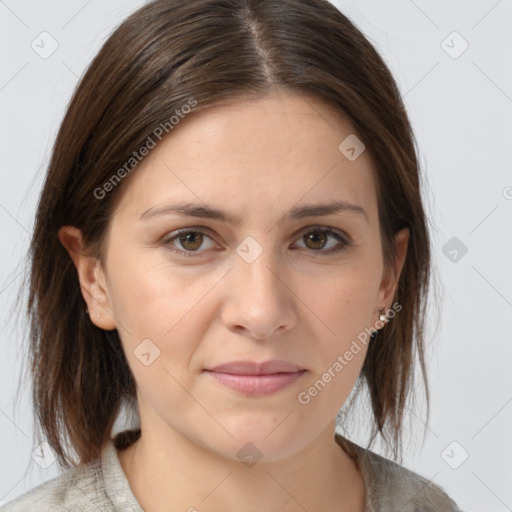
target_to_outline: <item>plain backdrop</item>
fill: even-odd
[[[512,155],[512,4],[511,0],[451,1],[432,0],[354,1],[334,2],[373,42],[394,73],[406,103],[420,149],[424,198],[434,242],[434,267],[442,294],[432,302],[429,367],[432,397],[431,419],[422,445],[423,421],[421,414],[410,414],[410,441],[406,446],[404,465],[439,484],[467,512],[501,512],[512,510]],[[26,365],[22,350],[26,340],[22,328],[13,324],[19,306],[14,302],[21,283],[24,256],[28,246],[38,196],[56,132],[77,81],[114,27],[144,2],[133,0],[45,0],[0,0],[0,106],[1,110],[0,193],[1,252],[0,257],[0,429],[0,504],[11,500],[33,486],[58,474],[56,463],[43,468],[36,461],[28,383],[18,390],[19,371]],[[358,442],[357,428],[352,437]]]

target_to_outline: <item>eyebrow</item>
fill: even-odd
[[[186,216],[216,220],[234,225],[240,225],[241,219],[237,216],[233,215],[226,211],[210,206],[191,203],[176,203],[178,204],[150,208],[141,214],[140,219],[143,220],[157,216],[174,214]],[[340,200],[327,203],[321,203],[294,207],[289,210],[284,217],[286,219],[301,219],[305,218],[326,216],[338,213],[353,213],[362,216],[369,224],[369,218],[364,208],[359,205]]]

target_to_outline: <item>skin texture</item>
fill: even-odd
[[[356,383],[366,352],[365,346],[306,406],[299,403],[297,394],[308,389],[349,348],[357,335],[378,321],[378,308],[390,309],[407,248],[408,230],[402,230],[396,237],[397,260],[394,271],[384,271],[372,161],[368,150],[351,162],[338,149],[339,143],[356,130],[348,119],[319,100],[279,90],[261,100],[216,106],[188,116],[149,154],[135,172],[125,180],[105,241],[103,262],[87,255],[78,229],[68,226],[60,229],[60,238],[76,265],[92,322],[102,329],[118,329],[136,384],[142,431],[141,439],[119,455],[135,496],[146,510],[217,510],[318,511],[327,509],[363,511],[365,487],[356,465],[334,441],[335,418]],[[204,369],[241,359],[259,361],[282,358],[308,370],[289,387],[267,396],[246,396],[215,381]],[[191,202],[223,209],[241,218],[240,224],[168,214],[141,217],[142,213],[179,202]],[[342,200],[364,207],[367,217],[349,211],[320,217],[289,220],[283,218],[292,207],[333,201]],[[326,251],[340,242],[329,234],[324,243],[307,241],[302,235],[330,227],[349,239],[350,245],[330,255]],[[192,239],[189,245],[163,238],[181,228],[204,231],[202,243]],[[133,352],[147,338],[161,351],[150,365],[143,364]],[[263,251],[251,264],[235,250],[250,235]],[[251,468],[241,463],[236,453],[249,442],[258,448],[262,458]],[[199,247],[191,258],[171,251],[170,247],[186,252],[189,247]]]

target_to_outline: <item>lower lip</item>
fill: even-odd
[[[298,372],[281,373],[264,375],[248,375],[232,374],[210,371],[206,371],[215,379],[222,384],[246,395],[269,395],[287,387],[301,377],[307,370],[303,370]]]

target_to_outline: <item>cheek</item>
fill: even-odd
[[[149,250],[130,247],[126,247],[124,251],[113,249],[109,255],[109,293],[111,306],[116,319],[125,325],[127,331],[146,336],[150,334],[160,337],[167,333],[192,304],[200,292],[193,284],[184,272],[179,272],[165,261],[158,249]]]
[[[315,345],[314,351],[319,357],[313,374],[305,382],[297,401],[308,410],[315,409],[315,415],[329,418],[334,416],[344,404],[357,381],[368,349],[369,333],[364,330],[370,327],[369,320],[373,310],[372,298],[374,294],[371,288],[361,287],[356,275],[345,279],[340,279],[324,294],[317,293],[309,297],[309,302],[314,305],[314,313],[321,319],[313,337]]]
[[[304,289],[301,293],[301,297],[307,297],[307,303],[313,313],[324,322],[325,338],[339,342],[347,341],[371,325],[379,283],[375,271],[371,267],[360,265],[345,266],[335,270],[322,280],[318,281],[316,286],[312,287],[310,283],[305,283]]]
[[[112,251],[110,255],[109,286],[110,303],[127,356],[136,373],[140,363],[136,358],[139,352],[157,354],[156,363],[162,364],[171,371],[183,374],[187,369],[191,357],[209,324],[213,321],[211,304],[204,299],[222,276],[222,272],[216,271],[199,275],[197,269],[185,268],[169,264],[156,250],[135,252],[137,251]]]
[[[324,281],[323,285],[302,292],[316,317],[321,320],[316,322],[314,338],[315,342],[315,352],[320,356],[316,374],[308,381],[306,391],[312,386],[311,395],[320,407],[324,407],[330,410],[342,405],[357,380],[367,352],[369,337],[369,330],[373,317],[378,284],[376,272],[369,267],[361,265],[337,269],[334,277]]]

